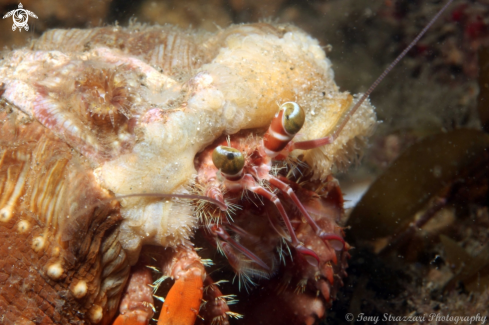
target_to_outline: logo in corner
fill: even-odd
[[[19,2],[18,8],[7,13],[7,14],[3,16],[3,19],[13,16],[13,21],[12,30],[14,31],[18,28],[19,32],[24,28],[27,32],[29,29],[29,27],[27,23],[28,21],[28,16],[30,16],[37,19],[39,17],[32,12],[28,10],[23,9],[23,5]]]

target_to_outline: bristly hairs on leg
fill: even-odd
[[[237,204],[231,202],[225,199],[224,203],[227,207],[227,209],[224,213],[219,207],[214,204],[210,203],[206,200],[198,200],[195,210],[196,215],[199,221],[203,224],[207,226],[211,224],[221,224],[224,217],[225,217],[227,221],[234,221],[232,216],[236,214],[238,210],[242,210],[241,206]],[[192,193],[197,195],[204,196],[206,192],[206,188],[202,185],[197,183],[193,183],[191,189]],[[224,187],[221,187],[221,191],[224,195],[226,192]]]
[[[243,259],[241,265],[239,272],[236,272],[235,276],[233,279],[233,283],[237,276],[238,278],[238,286],[240,291],[242,286],[243,286],[248,293],[251,288],[252,286],[256,286],[258,284],[251,279],[254,278],[263,278],[267,279],[271,276],[268,273],[259,269],[255,268],[256,264],[252,261],[247,259]]]
[[[221,284],[230,282],[227,280],[221,280],[214,282],[204,287],[204,293],[207,293],[208,290],[213,290]]]
[[[303,170],[307,170],[308,166],[308,164],[298,158],[292,156],[288,156],[286,160],[283,162],[286,164],[287,172],[287,176],[285,176],[289,179],[293,177],[295,178],[304,176]]]
[[[161,285],[166,279],[171,278],[168,276],[162,275],[164,276],[159,277],[158,279],[154,281],[152,285],[149,286],[153,288],[153,294],[157,294],[156,293]]]
[[[256,286],[256,283],[252,279],[253,277],[258,278],[269,278],[270,276],[268,272],[255,268],[256,263],[240,253],[235,251],[232,247],[226,245],[227,249],[224,248],[222,243],[217,239],[216,242],[218,252],[225,256],[227,258],[235,273],[233,280],[233,284],[237,276],[239,282],[238,283],[239,290],[241,290],[242,285],[248,293],[251,286]]]
[[[300,294],[305,292],[305,290],[307,283],[308,279],[306,278],[302,278],[297,284],[296,289],[295,287],[294,291],[296,294]]]
[[[282,262],[285,267],[286,264],[286,257],[289,256],[293,261],[293,256],[291,253],[290,248],[285,238],[281,237],[280,243],[277,247],[277,251],[279,255],[279,263]],[[286,250],[284,248],[285,246]]]

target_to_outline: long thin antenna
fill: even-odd
[[[161,198],[166,199],[177,198],[199,200],[204,200],[214,204],[218,206],[222,209],[227,209],[227,206],[223,203],[210,197],[192,194],[174,194],[152,193],[137,193],[139,194],[116,195],[113,199],[120,199],[136,197],[146,197]]]
[[[358,109],[368,97],[380,83],[398,63],[412,48],[421,38],[439,17],[454,0],[449,0],[438,12],[423,29],[413,41],[397,57],[372,84],[368,89],[355,104],[349,113],[349,115],[340,125],[334,132],[333,134],[325,138],[320,139],[297,142],[294,144],[296,149],[308,149],[333,142],[348,122],[351,116],[353,116]]]
[[[373,83],[368,89],[362,96],[351,110],[350,116],[352,116],[380,83],[398,63],[417,43],[439,17],[448,7],[454,0],[449,0],[438,12],[423,29],[418,35],[408,46],[402,53],[398,55],[398,56],[384,71]],[[348,121],[348,119],[345,119],[338,129],[333,133],[334,140],[344,127]]]

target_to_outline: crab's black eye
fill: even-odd
[[[305,112],[297,103],[293,102],[286,102],[280,106],[280,109],[283,110],[283,118],[282,123],[285,130],[290,136],[297,134],[302,127],[305,121]]]
[[[244,166],[245,160],[243,154],[239,150],[229,147],[223,146],[219,146],[214,149],[212,156],[212,159],[215,166],[219,169],[225,174],[230,176],[239,175],[242,171]]]

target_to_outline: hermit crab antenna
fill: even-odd
[[[368,89],[361,97],[350,111],[349,116],[353,116],[353,115],[368,97],[380,83],[398,63],[412,48],[416,44],[439,17],[447,8],[454,0],[449,0],[438,12],[423,29],[418,35],[388,67],[384,71],[373,83]],[[336,139],[338,135],[342,130],[347,123],[350,118],[346,118],[342,123],[335,131],[332,136],[333,139]]]
[[[120,195],[115,196],[115,199],[122,199],[136,197],[148,197],[168,199],[174,198],[178,198],[194,200],[202,200],[207,201],[214,204],[218,206],[222,209],[226,209],[227,208],[224,203],[209,197],[205,196],[190,194],[174,194],[154,193],[140,193],[136,194]]]

